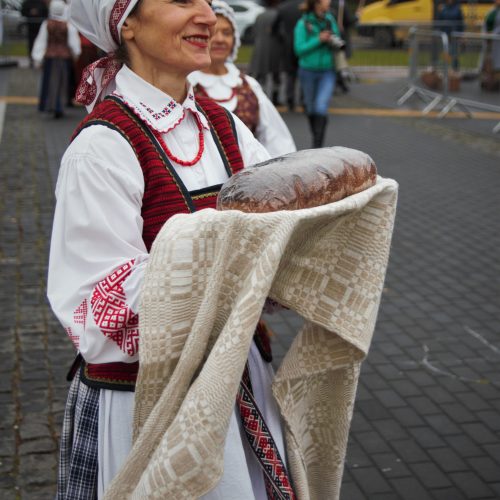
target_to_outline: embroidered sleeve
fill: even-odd
[[[131,272],[134,261],[132,261],[122,266],[97,284],[92,293],[91,306],[94,321],[105,337],[109,338],[118,345],[121,350],[130,356],[134,356],[138,350],[138,315],[134,313],[127,303],[127,299],[123,288],[123,284]]]
[[[141,210],[144,182],[142,172],[133,151],[125,140],[115,132],[105,127],[96,125],[84,130],[73,142],[63,158],[56,188],[57,205],[55,211],[49,263],[48,294],[52,308],[76,347],[88,362],[101,363],[121,361],[127,362],[136,361],[138,354],[138,307],[143,276],[148,257],[142,236],[143,224]]]

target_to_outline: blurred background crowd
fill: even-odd
[[[411,28],[446,33],[448,40],[447,52],[450,90],[457,89],[461,80],[478,78],[484,91],[500,91],[500,0],[322,0],[335,21],[340,41],[334,56],[335,79],[326,94],[349,92],[349,86],[359,76],[352,68],[380,67],[403,67],[411,65],[408,48],[411,44]],[[28,56],[31,66],[43,67],[40,89],[40,111],[51,109],[56,117],[63,116],[63,105],[72,106],[75,89],[82,75],[83,68],[103,55],[100,51],[73,28],[64,26],[69,0],[55,2],[52,16],[48,15],[50,0],[0,0],[0,56]],[[285,106],[290,112],[307,106],[302,89],[305,81],[299,77],[300,56],[294,43],[296,25],[307,12],[307,0],[229,0],[241,38],[242,45],[235,62],[246,74],[255,78],[275,106]],[[434,35],[428,42],[429,50],[419,49],[419,67],[422,71],[422,81],[426,87],[436,91],[442,84],[442,75],[437,71],[444,49],[439,38]],[[46,20],[50,17],[52,29],[58,28],[59,34],[47,47]],[[56,71],[62,83],[56,91],[48,83]],[[490,38],[474,38],[476,33],[490,34]],[[314,109],[306,109],[308,116],[319,115]],[[321,123],[311,123],[312,134],[315,128],[321,128]],[[321,1],[311,1],[309,10]],[[56,38],[60,45],[58,49],[53,43]]]

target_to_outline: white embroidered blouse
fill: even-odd
[[[293,138],[284,121],[257,81],[246,74],[245,77],[258,100],[259,106],[259,122],[256,131],[256,137],[269,153],[273,157],[296,151],[296,147]],[[241,71],[232,63],[226,63],[227,74],[221,75],[215,75],[196,70],[187,77],[193,86],[199,84],[204,87],[208,95],[215,99],[228,99],[235,88],[242,84]],[[232,113],[237,105],[237,97],[233,96],[229,101],[218,102]]]
[[[141,285],[148,255],[142,236],[143,223],[141,209],[144,187],[143,173],[132,147],[119,133],[103,125],[95,125],[82,130],[68,148],[63,157],[56,188],[56,205],[51,244],[48,279],[48,295],[52,308],[71,339],[86,361],[91,363],[132,362],[138,360],[138,310]],[[201,160],[193,167],[184,167],[171,162],[186,188],[191,191],[222,183],[228,179],[220,155],[211,135],[205,116],[197,110],[191,87],[184,102],[180,103],[148,83],[125,66],[117,74],[115,94],[125,101],[151,127],[159,132],[174,156],[190,161],[198,151],[198,131],[195,115],[202,125],[205,146]],[[240,148],[245,166],[269,159],[269,154],[239,119],[234,117]]]

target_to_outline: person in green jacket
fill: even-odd
[[[328,108],[335,86],[335,72],[334,51],[342,47],[344,43],[340,37],[340,33],[336,21],[330,11],[331,0],[306,0],[302,7],[304,13],[297,23],[294,30],[294,49],[298,58],[299,76],[304,98],[304,102],[313,138],[313,148],[322,147],[328,119]]]
[[[500,35],[500,0],[496,0],[494,8],[487,14],[485,21],[485,26],[486,32],[496,35]],[[496,40],[491,40],[491,55],[493,71],[500,72],[500,41]]]

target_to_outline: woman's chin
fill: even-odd
[[[192,71],[205,69],[211,65],[211,59],[209,55],[208,55],[204,57],[199,57],[195,62],[196,67]]]
[[[219,64],[226,62],[226,61],[229,56],[230,55],[226,52],[222,53],[215,52],[211,52],[210,56],[211,58],[212,63]]]

